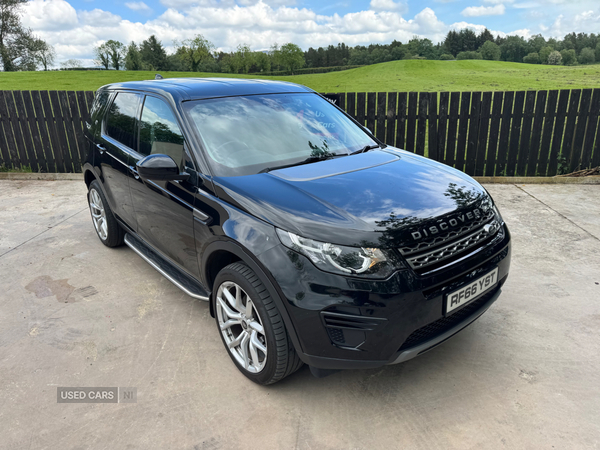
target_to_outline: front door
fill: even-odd
[[[199,272],[194,235],[194,222],[193,213],[194,195],[196,191],[196,174],[193,163],[184,149],[184,138],[178,121],[170,105],[162,99],[149,95],[144,98],[139,129],[139,143],[138,152],[131,162],[131,169],[134,173],[136,164],[141,158],[151,154],[167,154],[179,165],[181,171],[188,171],[191,175],[187,181],[174,181],[142,180],[137,174],[131,179],[130,186],[136,217],[138,234],[148,243],[194,277],[198,277]]]
[[[136,139],[137,119],[141,96],[135,93],[119,92],[113,100],[104,118],[101,135],[98,144],[100,162],[96,165],[100,167],[105,193],[112,210],[118,218],[135,230],[136,226],[136,219],[129,187],[129,167],[131,163],[131,157],[136,147]]]

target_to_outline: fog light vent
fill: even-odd
[[[366,332],[374,330],[380,325],[388,319],[383,318],[379,318],[350,314],[346,314],[328,311],[322,311],[321,314],[322,319],[332,343],[350,349],[355,349],[365,342],[367,336]]]
[[[340,329],[336,328],[328,328],[328,332],[329,336],[332,341],[333,342],[337,344],[344,344],[345,342],[344,332]]]

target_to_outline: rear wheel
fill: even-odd
[[[275,383],[299,369],[302,365],[288,336],[282,317],[268,291],[256,274],[244,263],[233,263],[221,270],[217,276],[214,285],[215,318],[224,344],[231,358],[238,368],[246,377],[259,384],[266,385]]]
[[[97,180],[94,180],[90,185],[88,193],[88,201],[93,223],[97,234],[102,243],[109,247],[116,247],[122,245],[124,241],[124,230],[120,227],[109,206]]]

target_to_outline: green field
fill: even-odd
[[[320,74],[274,77],[264,77],[248,75],[214,74],[182,72],[162,72],[163,77],[225,77],[277,79],[306,85],[320,92],[415,91],[475,91],[534,90],[588,88],[600,88],[600,64],[569,67],[525,64],[489,61],[444,61],[404,60],[373,65],[345,71]],[[114,82],[150,79],[154,77],[154,72],[133,71],[54,71],[52,72],[28,72],[0,73],[0,90],[94,90],[103,85]]]

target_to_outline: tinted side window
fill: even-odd
[[[169,105],[162,100],[153,97],[147,96],[144,103],[142,114],[140,130],[140,144],[139,153],[144,155],[155,154],[165,154],[172,157],[177,164],[181,165],[183,157],[183,149],[184,139],[175,117]]]
[[[105,107],[110,95],[110,91],[107,90],[97,91],[90,112],[90,116],[93,118],[99,111]]]
[[[139,98],[138,94],[126,93],[118,93],[109,110],[106,121],[106,134],[116,140],[130,148],[135,149],[135,132],[136,116]]]

